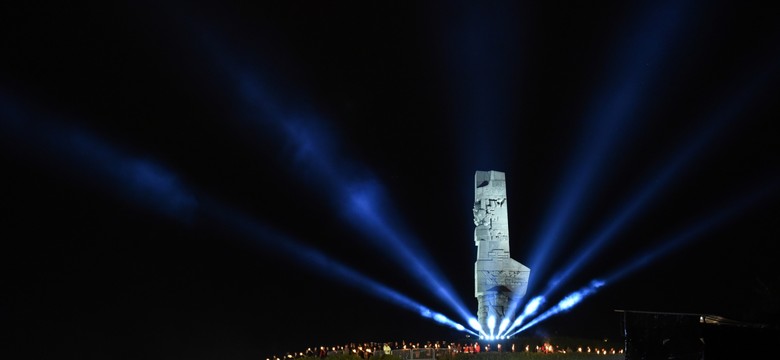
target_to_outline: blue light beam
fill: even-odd
[[[765,199],[777,190],[780,185],[780,181],[775,180],[767,185],[762,186],[752,193],[741,197],[728,206],[706,217],[673,236],[668,237],[659,245],[641,252],[616,270],[599,280],[595,280],[589,285],[567,296],[555,306],[522,327],[506,336],[511,336],[523,331],[544,320],[563,311],[568,310],[581,302],[584,298],[593,294],[599,288],[607,284],[611,284],[646,266],[656,259],[665,255],[672,251],[690,243],[717,225],[723,224],[733,217],[738,215],[759,201]]]
[[[438,323],[446,325],[461,331],[477,335],[458,323],[451,320],[442,314],[431,310],[427,307],[395,290],[372,279],[349,267],[329,257],[323,253],[289,236],[282,234],[268,226],[255,221],[250,217],[235,210],[230,209],[215,202],[208,202],[209,206],[204,207],[211,217],[218,220],[230,230],[238,232],[254,246],[260,246],[260,250],[264,251],[270,248],[291,258],[296,260],[296,263],[307,266],[312,272],[338,281],[365,292],[377,298],[400,306],[405,309],[413,311],[426,318],[430,318]]]
[[[472,316],[458,297],[419,242],[411,236],[402,233],[389,220],[400,218],[390,211],[392,207],[379,181],[370,175],[356,176],[356,174],[367,174],[364,168],[346,160],[350,157],[337,153],[333,134],[325,131],[325,122],[317,116],[301,115],[301,110],[280,106],[279,95],[268,91],[259,74],[248,67],[240,66],[215,44],[219,42],[210,41],[207,45],[218,66],[229,73],[241,109],[247,109],[242,116],[263,133],[270,130],[276,132],[294,148],[294,163],[305,169],[308,178],[317,180],[312,183],[331,200],[331,206],[340,211],[346,221],[362,232],[380,250],[392,248],[396,254],[392,258],[427,290],[453,309],[465,320]]]
[[[765,185],[755,187],[757,190],[747,195],[743,195],[732,204],[715,212],[707,217],[700,220],[691,226],[673,236],[669,237],[659,245],[645,251],[605,278],[606,282],[612,283],[645,266],[654,260],[670,252],[687,244],[696,239],[714,227],[725,223],[732,218],[740,214],[761,200],[764,200],[774,193],[780,186],[780,181],[775,180]]]
[[[552,316],[571,309],[582,301],[586,297],[591,295],[596,292],[598,288],[604,286],[605,282],[598,280],[593,280],[589,285],[568,295],[561,300],[554,306],[535,318],[519,329],[506,336],[512,336],[525,330]]]
[[[768,72],[765,71],[756,76],[726,101],[717,102],[722,105],[715,109],[701,128],[695,132],[696,136],[693,140],[682,143],[674,153],[675,157],[666,162],[666,165],[645,183],[635,193],[605,225],[589,240],[585,242],[586,246],[580,250],[573,253],[577,255],[572,261],[568,262],[563,271],[552,278],[542,296],[547,296],[566,281],[601,249],[610,240],[614,239],[620,230],[640,213],[640,210],[646,209],[649,201],[658,197],[658,193],[667,187],[670,182],[675,179],[674,175],[678,174],[700,154],[705,147],[711,143],[716,136],[724,132],[727,127],[749,104],[754,95],[762,89],[766,82]]]
[[[23,149],[24,154],[33,156],[35,161],[44,162],[60,176],[67,176],[78,182],[87,183],[94,188],[121,198],[127,202],[152,211],[160,215],[171,217],[189,224],[194,218],[198,209],[198,200],[192,191],[173,173],[160,164],[146,157],[130,156],[127,152],[110,145],[88,131],[62,122],[49,120],[50,115],[32,113],[13,104],[18,104],[19,100],[0,94],[0,124],[3,130],[0,136],[9,138],[2,143],[15,145],[17,149]]]
[[[583,132],[583,136],[566,171],[559,189],[536,240],[533,254],[530,257],[529,267],[538,275],[544,274],[553,248],[558,248],[579,212],[579,208],[586,200],[585,195],[596,193],[589,190],[594,184],[597,174],[606,174],[602,170],[609,152],[620,142],[626,143],[630,138],[633,128],[629,122],[643,97],[646,85],[653,74],[650,67],[644,64],[660,62],[681,21],[684,8],[681,1],[668,1],[663,4],[639,13],[642,19],[636,23],[642,24],[632,32],[633,36],[623,40],[622,46],[616,46],[624,52],[615,56],[618,65],[610,68],[619,69],[613,73],[612,84],[605,87],[600,96],[592,101],[592,109],[588,111],[587,123],[589,127]],[[514,301],[510,306],[510,313],[514,313],[518,304]]]
[[[539,295],[531,299],[526,305],[521,315],[516,318],[508,328],[500,330],[499,333],[501,336],[505,336],[513,330],[523,324],[524,320],[530,316],[534,315],[538,310],[546,301],[546,296]],[[506,318],[507,322],[510,318]]]
[[[435,37],[435,44],[441,46],[444,69],[443,79],[449,82],[447,89],[452,100],[447,102],[451,116],[458,125],[459,143],[469,145],[460,149],[459,157],[470,172],[476,168],[503,168],[508,154],[512,154],[510,132],[506,130],[513,120],[512,107],[515,102],[514,96],[518,82],[517,80],[523,60],[522,36],[524,21],[518,21],[517,16],[523,16],[524,12],[511,2],[453,2],[448,4],[447,16],[442,16],[439,8],[432,9],[430,26]]]
[[[97,183],[113,194],[156,213],[173,216],[175,219],[190,223],[195,212],[220,221],[234,231],[240,230],[244,235],[249,235],[253,245],[262,245],[262,250],[272,248],[309,267],[317,274],[326,275],[359,289],[364,290],[376,297],[416,312],[422,316],[464,332],[476,334],[439,313],[435,312],[402,294],[361,274],[356,271],[297,241],[252,220],[247,216],[203,196],[200,201],[196,201],[195,192],[180,182],[175,174],[157,163],[131,156],[84,130],[57,122],[40,120],[14,105],[4,96],[0,96],[0,122],[5,136],[24,141],[13,141],[18,145],[24,146],[26,150],[33,150],[56,167],[75,168],[82,179],[101,179]]]

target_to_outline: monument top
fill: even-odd
[[[493,181],[498,180],[505,180],[505,173],[500,171],[491,170],[487,171],[476,171],[475,176],[475,183],[478,188],[485,182]]]

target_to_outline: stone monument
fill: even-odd
[[[506,184],[505,173],[497,171],[477,171],[475,175],[475,199],[473,211],[475,227],[474,240],[477,247],[477,258],[475,264],[475,296],[478,301],[478,320],[485,332],[489,334],[488,318],[495,315],[496,327],[501,322],[512,300],[524,296],[526,292],[530,274],[530,269],[519,262],[510,258]]]

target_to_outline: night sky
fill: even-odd
[[[466,334],[418,315],[336,269],[349,268],[465,325],[459,314],[434,295],[438,285],[419,283],[412,257],[427,259],[426,268],[440,273],[470,312],[475,313],[473,221],[474,171],[495,170],[506,172],[512,258],[532,268],[528,297],[537,295],[586,248],[590,255],[548,300],[547,306],[596,279],[612,279],[577,306],[537,324],[522,334],[612,338],[622,335],[618,309],[712,314],[749,322],[777,324],[780,279],[777,275],[780,200],[780,12],[756,2],[702,1],[549,1],[527,2],[483,1],[275,1],[137,1],[129,2],[24,2],[0,5],[0,240],[0,324],[0,358],[256,359],[317,346],[372,341],[462,340]],[[595,248],[587,247],[611,224],[620,224]],[[387,239],[414,245],[410,254]]]

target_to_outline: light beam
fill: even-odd
[[[335,151],[336,142],[331,134],[321,130],[325,121],[314,115],[301,115],[302,110],[281,106],[280,95],[268,91],[259,74],[248,66],[241,66],[228,56],[228,52],[218,47],[213,40],[207,46],[217,65],[229,72],[239,108],[247,109],[242,117],[264,134],[269,131],[276,132],[296,149],[294,159],[297,164],[305,164],[310,179],[317,179],[313,183],[325,195],[331,199],[331,205],[343,214],[343,219],[362,233],[375,247],[384,251],[391,247],[397,255],[389,258],[398,262],[401,269],[407,271],[420,285],[454,310],[464,319],[468,319],[471,315],[424,249],[420,242],[411,235],[403,233],[396,224],[400,217],[391,211],[392,207],[379,181],[368,174],[364,167],[345,161],[350,157]],[[355,174],[363,174],[356,178]]]
[[[183,184],[173,172],[152,161],[131,156],[82,129],[65,125],[59,122],[39,120],[17,106],[12,106],[5,96],[0,96],[0,125],[5,135],[26,139],[20,145],[36,151],[42,160],[50,161],[49,166],[64,166],[77,169],[80,176],[76,180],[98,177],[101,186],[113,195],[157,213],[171,216],[188,224],[195,215],[219,221],[229,229],[240,233],[254,245],[261,245],[262,251],[272,248],[312,268],[315,273],[333,278],[383,300],[417,312],[422,316],[471,334],[476,334],[441,314],[435,312],[402,294],[358,272],[314,249],[253,220],[248,216],[204,196],[195,196],[196,192]]]

